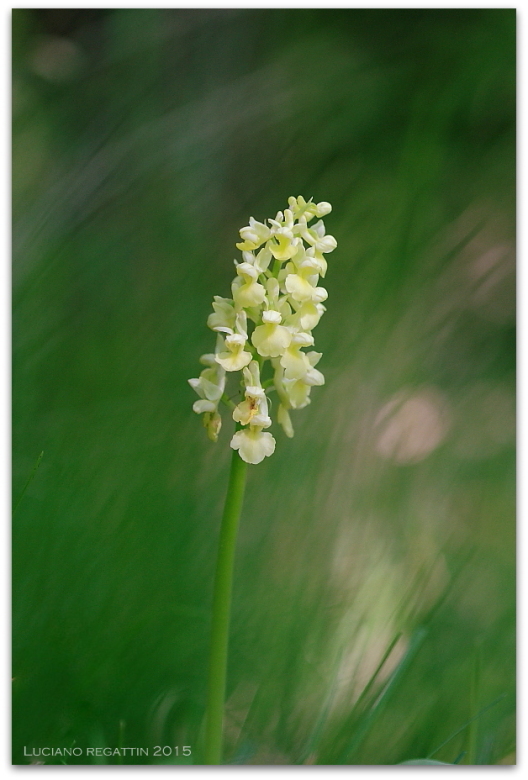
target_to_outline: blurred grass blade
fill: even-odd
[[[503,693],[488,705],[483,708],[474,716],[467,721],[454,732],[442,743],[428,755],[428,759],[435,754],[466,728],[471,723],[477,719],[507,696],[507,694]]]
[[[387,647],[378,665],[372,674],[360,695],[358,699],[353,706],[344,723],[340,728],[341,734],[351,731],[358,720],[358,716],[368,697],[380,673],[390,656],[402,634],[398,632],[391,641]],[[314,731],[320,736],[322,731],[323,725],[319,726],[319,720]],[[326,707],[321,714],[320,718],[327,717],[328,713]],[[320,756],[317,763],[326,763]],[[315,746],[314,738],[311,745]]]
[[[358,727],[354,736],[348,747],[341,757],[340,763],[350,763],[361,746],[365,738],[376,721],[382,713],[387,705],[405,673],[422,645],[427,633],[426,629],[421,627],[416,629],[412,636],[406,653],[392,674],[384,690],[379,698],[372,708],[368,711],[360,721]]]
[[[390,643],[377,667],[372,675],[353,708],[353,712],[359,711],[370,693],[380,673],[402,635],[402,632],[398,632]]]
[[[479,721],[478,716],[479,707],[481,656],[480,648],[475,648],[470,687],[470,709],[471,721],[469,725],[468,734],[467,765],[475,765],[477,762],[477,745]]]
[[[339,672],[342,653],[340,653],[336,663],[334,676],[330,687],[329,694],[324,702],[318,718],[311,734],[304,749],[301,753],[299,759],[299,763],[304,763],[309,756],[314,752],[323,732],[326,723],[333,704],[338,687]]]

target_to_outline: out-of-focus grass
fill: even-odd
[[[198,355],[211,349],[213,336],[204,325],[213,294],[227,294],[239,226],[283,208],[292,193],[328,200],[335,206],[325,223],[340,245],[329,258],[328,310],[316,333],[327,385],[313,390],[313,404],[293,418],[297,436],[289,442],[278,430],[276,455],[251,471],[237,555],[226,725],[226,760],[231,763],[393,764],[417,758],[484,764],[510,762],[514,744],[514,193],[515,15],[508,10],[288,10],[14,10],[13,474],[15,503],[43,449],[43,459],[14,516],[14,762],[26,763],[22,748],[125,745],[150,748],[150,757],[123,761],[151,763],[154,745],[190,745],[199,764],[210,601],[219,518],[227,479],[229,420],[216,446],[208,442],[191,407],[193,395],[185,380],[199,372]]]

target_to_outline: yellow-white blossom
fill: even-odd
[[[246,308],[258,306],[264,302],[266,295],[265,287],[257,281],[259,274],[255,266],[246,262],[237,265],[237,271],[238,277],[232,282],[232,292],[235,305],[240,308]]]
[[[273,257],[269,247],[265,247],[259,251],[256,256],[253,252],[245,251],[242,252],[243,261],[254,267],[258,274],[263,274],[268,268]]]
[[[252,358],[252,354],[244,349],[248,338],[247,331],[247,317],[245,311],[241,311],[235,314],[235,331],[228,328],[222,328],[229,333],[223,342],[222,337],[218,337],[217,342],[217,350],[215,356],[215,360],[227,371],[238,371],[248,365]],[[222,349],[224,345],[226,349]]]
[[[233,417],[236,422],[249,427],[234,433],[230,444],[232,448],[239,451],[240,457],[248,463],[256,464],[260,462],[267,456],[273,454],[275,447],[275,439],[271,434],[261,430],[270,426],[272,422],[268,414],[268,402],[266,394],[261,386],[259,365],[257,361],[253,361],[243,371],[243,375],[245,387],[245,400],[238,404],[233,411]]]
[[[286,325],[291,327],[295,331],[300,331],[311,332],[317,325],[326,308],[320,303],[316,303],[313,301],[305,301],[301,303],[292,301],[292,306],[295,312],[288,316],[285,322]]]
[[[260,369],[257,361],[252,361],[249,365],[243,369],[243,373],[245,388],[244,393],[245,399],[236,406],[233,412],[233,419],[243,425],[249,425],[266,428],[273,424],[268,414],[268,400],[265,392],[261,385],[260,378]]]
[[[302,245],[301,239],[294,236],[294,223],[293,214],[290,209],[286,209],[283,216],[282,212],[278,212],[275,219],[270,219],[272,239],[269,243],[269,248],[274,258],[280,260],[287,260],[294,256]]]
[[[256,327],[252,335],[252,343],[256,347],[258,354],[264,357],[277,357],[283,354],[289,346],[292,339],[292,334],[287,328],[280,324],[282,320],[281,314],[277,311],[271,310],[267,310],[262,313],[263,324]]]
[[[289,293],[292,300],[301,303],[307,301],[318,303],[326,299],[328,296],[326,289],[317,285],[321,268],[316,258],[303,253],[303,255],[295,258],[293,262],[288,263],[279,275],[279,279],[284,285],[286,292]],[[326,265],[322,270],[326,271]]]
[[[280,364],[285,370],[285,377],[289,379],[299,379],[304,377],[311,366],[306,353],[301,351],[303,347],[312,346],[314,342],[313,336],[309,333],[298,332],[294,335],[288,348],[284,351],[280,360]]]
[[[242,243],[236,244],[237,248],[243,251],[251,251],[257,248],[267,241],[271,234],[271,229],[264,224],[257,221],[252,217],[250,217],[249,226],[240,229],[240,235],[243,240]]]
[[[235,333],[226,337],[225,341],[226,351],[219,352],[216,356],[216,360],[227,372],[239,371],[249,364],[252,358],[252,354],[244,349],[246,345],[246,339],[239,334]]]
[[[323,354],[313,351],[307,353],[301,353],[302,359],[290,359],[289,355],[286,360],[287,370],[283,365],[283,359],[275,362],[275,370],[274,383],[282,405],[286,410],[303,408],[310,403],[311,387],[324,385],[324,376],[315,366]]]
[[[258,464],[266,457],[274,453],[276,443],[274,437],[268,432],[263,432],[260,428],[250,427],[237,431],[232,438],[230,445],[233,449],[238,450],[240,457],[249,464]]]
[[[313,331],[326,309],[323,303],[328,296],[327,290],[318,283],[328,270],[325,256],[338,246],[333,236],[327,235],[322,218],[332,210],[330,204],[324,201],[317,203],[299,196],[288,198],[288,207],[273,218],[260,222],[251,217],[248,225],[240,230],[241,241],[236,245],[243,255],[240,261],[235,260],[236,275],[231,286],[231,298],[214,297],[213,310],[206,323],[218,335],[214,354],[203,355],[201,361],[206,367],[197,379],[188,380],[200,398],[194,403],[193,410],[203,415],[209,437],[216,441],[221,424],[218,406],[221,400],[232,408],[232,416],[238,427],[231,440],[231,445],[247,463],[258,463],[274,452],[276,443],[271,433],[265,430],[272,425],[270,410],[288,438],[294,435],[290,412],[310,404],[311,387],[324,385],[324,375],[315,367],[322,353],[306,350],[314,344]],[[242,371],[241,394],[236,398],[225,393],[226,375]],[[278,402],[272,406],[268,399],[269,392],[277,393]],[[261,380],[267,369],[269,379]]]
[[[221,418],[218,412],[218,405],[224,392],[225,384],[225,371],[215,360],[215,355],[206,354],[201,357],[200,361],[208,367],[203,370],[198,378],[189,379],[188,382],[201,399],[193,403],[193,411],[199,414],[204,414],[204,424],[208,431],[208,435],[213,441],[217,440],[219,431],[221,427]]]
[[[306,202],[302,196],[297,197],[299,198],[291,197],[288,200],[289,206],[297,220],[303,218],[308,221],[315,216],[322,217],[331,212],[332,210],[330,203],[322,202],[315,204],[310,201]]]
[[[214,296],[213,311],[209,316],[207,321],[208,327],[217,332],[222,332],[233,333],[235,326],[235,318],[236,314],[232,300],[218,296]]]
[[[323,221],[320,219],[317,223],[303,231],[302,236],[305,241],[313,247],[316,253],[331,253],[337,246],[337,242],[334,237],[325,233],[325,227]]]

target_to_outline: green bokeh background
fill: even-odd
[[[186,380],[199,372],[198,355],[212,350],[214,336],[205,325],[213,295],[228,295],[239,227],[284,208],[290,194],[330,201],[334,209],[324,222],[339,244],[329,258],[327,313],[314,333],[327,383],[293,419],[297,435],[290,441],[278,429],[276,454],[251,470],[237,551],[226,718],[226,762],[246,764],[394,764],[431,755],[438,761],[485,764],[514,763],[515,471],[515,10],[71,10],[13,10],[13,483],[16,504],[41,451],[44,456],[14,515],[13,532],[13,762],[30,763],[24,752],[50,747],[150,747],[149,758],[124,758],[125,763],[157,763],[152,747],[190,745],[199,764],[213,570],[230,454],[230,416],[214,446],[190,408],[195,397]],[[372,687],[357,701],[393,638],[400,637]]]

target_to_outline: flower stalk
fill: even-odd
[[[231,605],[234,562],[237,535],[245,488],[247,465],[240,457],[237,451],[233,451],[229,481],[221,527],[214,588],[207,699],[205,730],[205,765],[218,765],[222,762],[223,720],[226,685],[229,628]]]

